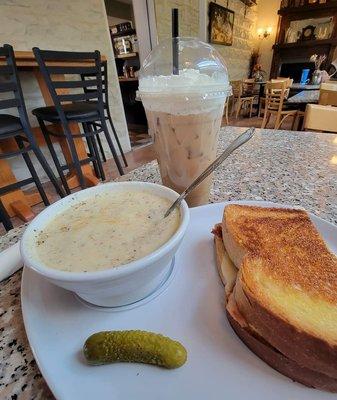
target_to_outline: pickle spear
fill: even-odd
[[[119,362],[128,362],[152,364],[170,369],[181,367],[186,362],[187,356],[186,350],[182,344],[160,334],[138,330],[126,330],[124,331],[104,331],[93,334],[86,341],[83,348],[84,355],[88,363],[92,365],[98,365]]]

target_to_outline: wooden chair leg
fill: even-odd
[[[236,118],[237,119],[241,110],[243,103],[241,99],[239,99],[241,100],[237,102]]]
[[[295,114],[285,114],[282,118],[282,115],[280,115],[280,121],[278,123],[277,127],[274,129],[280,129],[285,120],[290,116],[292,116]],[[292,125],[293,127],[294,122],[294,120]]]
[[[270,115],[270,113],[267,113],[269,112],[265,110],[263,120],[261,125],[261,129],[264,129],[267,125],[269,121]],[[268,116],[268,120],[267,122],[267,118]]]
[[[253,104],[253,99],[250,100],[250,105],[249,118],[253,117],[252,116]]]
[[[262,104],[261,99],[258,107],[258,115],[257,115],[259,119],[261,115]]]
[[[227,103],[225,111],[225,117],[227,125],[229,125],[229,119],[228,115],[229,103]]]
[[[296,130],[296,129],[298,125],[298,115],[297,113],[293,115],[293,120],[291,128],[291,130]]]
[[[274,129],[279,129],[279,128],[281,124],[281,116],[282,115],[278,114],[277,113],[275,122],[274,127]]]
[[[231,115],[233,116],[235,113],[235,109],[237,101],[236,103],[235,98],[232,99],[231,110]]]

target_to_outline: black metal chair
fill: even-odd
[[[97,146],[96,139],[98,133],[103,132],[106,138],[120,174],[124,173],[108,130],[104,113],[104,107],[102,85],[102,75],[101,70],[102,66],[100,52],[73,52],[41,50],[33,47],[34,54],[55,106],[41,107],[32,111],[37,118],[65,189],[69,195],[70,190],[64,175],[64,170],[74,167],[82,188],[86,187],[81,165],[92,161],[96,174],[104,181],[105,176]],[[72,164],[61,166],[49,135],[66,137],[72,158]],[[74,137],[84,137],[87,141],[90,155],[87,159],[79,160],[74,143]],[[57,133],[49,131],[44,121],[61,124],[63,132]],[[84,131],[80,133],[72,134],[69,126],[71,122],[81,123]],[[80,74],[94,74],[96,78],[89,81],[80,79]],[[55,66],[49,64],[60,60],[69,62],[68,66]],[[94,131],[90,125],[99,121],[100,129]],[[64,94],[64,89],[75,89],[76,93]],[[66,75],[69,79],[57,80],[56,75]],[[82,60],[88,66],[77,66]],[[92,91],[86,93],[83,88],[92,88]],[[57,89],[63,89],[63,94],[58,93]],[[82,90],[81,94],[77,90]]]
[[[14,228],[12,224],[9,216],[0,199],[0,223],[2,223],[7,232],[8,231]]]
[[[34,182],[45,205],[50,205],[49,201],[34,167],[29,155],[31,151],[34,153],[60,197],[64,197],[64,193],[59,185],[53,172],[42,153],[31,130],[26,109],[22,90],[17,71],[13,47],[7,44],[0,48],[0,57],[5,64],[0,67],[0,92],[3,93],[0,102],[0,110],[15,108],[18,110],[18,117],[4,113],[0,113],[0,140],[13,138],[18,146],[18,150],[5,153],[0,153],[0,160],[21,154],[32,177],[5,186],[0,188],[0,196]],[[2,205],[0,206],[1,218],[10,227],[8,223],[8,214],[6,222],[6,214]]]
[[[119,150],[125,166],[126,167],[128,166],[126,158],[122,148],[117,134],[113,123],[110,111],[109,103],[108,90],[108,80],[107,65],[107,61],[102,61],[102,87],[104,107],[105,114],[105,118],[109,123],[112,131]],[[97,134],[97,140],[101,153],[103,161],[106,162],[106,158],[102,144],[99,134]],[[81,74],[82,80],[88,80],[92,79],[96,76],[92,74]],[[102,128],[98,122],[95,122],[89,125],[92,125],[94,130],[97,131],[97,128]],[[83,90],[87,93],[93,92],[91,91],[95,90],[85,86]]]

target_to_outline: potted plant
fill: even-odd
[[[253,70],[252,76],[255,80],[257,82],[261,82],[265,80],[265,76],[266,72],[262,69],[262,65],[257,63],[257,64],[254,65]]]

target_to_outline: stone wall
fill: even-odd
[[[113,54],[108,28],[105,8],[103,0],[2,0],[0,4],[0,31],[1,43],[9,43],[17,50],[30,50],[35,46],[46,49],[81,51],[99,50],[108,57],[110,107],[114,123],[122,144],[126,151],[130,150],[130,145]],[[21,73],[23,89],[26,102],[32,125],[36,126],[37,122],[30,114],[31,109],[44,105],[37,83],[31,73]],[[22,161],[15,158],[12,165],[14,172],[19,179],[26,175],[25,167]],[[43,150],[50,161],[48,151]]]
[[[224,58],[227,64],[230,80],[237,80],[249,77],[248,76],[250,57],[254,44],[254,37],[256,21],[256,6],[252,7],[246,9],[246,16],[245,13],[245,6],[240,0],[230,0],[228,3],[228,8],[235,12],[234,20],[233,41],[232,46],[214,45],[214,46]],[[227,0],[218,0],[217,4],[227,7]],[[208,3],[211,1],[207,1],[207,10],[206,15],[208,15]],[[208,17],[207,19],[207,27],[208,25]]]
[[[170,37],[171,35],[171,12],[172,8],[179,8],[179,32],[180,36],[191,36],[195,37],[199,35],[199,0],[154,0],[155,5],[156,21],[158,40],[161,41]]]
[[[240,0],[230,0],[228,3],[228,8],[234,11],[235,15],[233,37],[233,46],[213,45],[224,58],[227,64],[230,78],[232,80],[247,78],[250,56],[251,52],[254,46],[256,19],[257,13],[256,6],[247,9],[245,14],[245,6]],[[203,40],[208,41],[208,12],[209,0],[155,0],[156,22],[159,41],[171,36],[171,9],[175,7],[179,9],[180,15],[180,36],[198,36]],[[217,0],[217,4],[227,7],[227,0]],[[199,28],[199,17],[204,19],[200,30]]]

